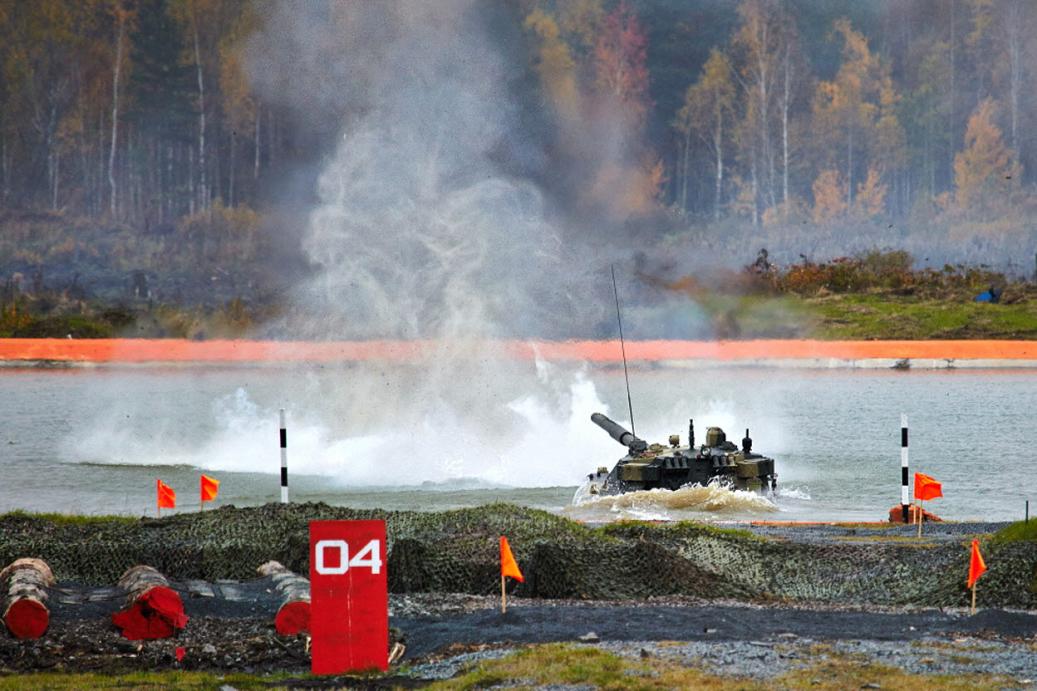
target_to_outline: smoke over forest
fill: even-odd
[[[879,249],[906,249],[920,268],[967,261],[1028,273],[1037,247],[1034,114],[1037,7],[1026,0],[908,0],[870,3],[812,0],[567,0],[399,2],[192,0],[0,0],[0,274],[9,297],[47,284],[86,295],[152,297],[163,303],[214,304],[235,300],[267,309],[266,331],[316,336],[610,335],[608,266],[616,263],[636,321],[664,299],[650,281],[748,264],[764,246],[779,266]]]

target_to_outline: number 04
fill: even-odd
[[[315,572],[324,575],[337,575],[344,574],[351,568],[369,567],[374,575],[380,574],[382,563],[380,556],[380,540],[371,540],[358,552],[350,559],[349,554],[349,544],[343,540],[319,540],[315,546]],[[339,553],[338,566],[331,567],[326,565],[326,551],[336,549]]]

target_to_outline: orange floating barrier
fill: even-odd
[[[396,340],[298,342],[288,341],[149,339],[0,339],[0,362],[127,363],[223,363],[397,361],[415,361],[438,354],[492,356],[525,360],[621,362],[621,352],[618,340],[537,341],[533,340],[468,341]],[[689,360],[723,361],[810,360],[926,359],[939,360],[1037,360],[1037,341],[965,340],[901,341],[836,341],[769,339],[738,341],[702,341],[660,340],[630,341],[626,343],[628,361],[655,362]]]

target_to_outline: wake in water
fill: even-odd
[[[418,396],[414,376],[401,368],[383,371],[356,369],[349,372],[348,397],[341,395],[340,373],[297,384],[288,407],[290,473],[326,477],[331,487],[417,487],[427,482],[446,487],[572,487],[598,459],[614,456],[614,442],[588,421],[592,412],[609,409],[583,370],[537,362],[535,371],[518,372],[515,367],[500,368],[492,389],[464,370],[456,387],[469,389],[469,398]],[[268,473],[279,472],[277,440],[278,398],[261,388],[240,388],[206,401],[200,395],[188,411],[182,399],[145,417],[136,413],[142,403],[130,399],[112,405],[103,419],[93,419],[64,443],[64,460],[128,466],[191,466],[210,471]],[[393,408],[370,406],[365,416],[353,415],[354,402],[376,401],[385,389],[414,391],[410,399],[402,395]],[[183,424],[162,424],[166,413],[179,415]]]
[[[571,506],[564,511],[571,517],[586,520],[615,520],[624,518],[642,520],[676,520],[689,517],[689,514],[708,514],[712,516],[722,516],[771,513],[781,510],[772,500],[755,492],[731,489],[718,483],[711,483],[707,486],[695,485],[684,486],[676,490],[661,489],[643,490],[608,496],[590,495],[585,486],[578,489]]]

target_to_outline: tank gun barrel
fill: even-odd
[[[606,416],[600,413],[593,413],[591,417],[591,421],[604,430],[614,439],[621,444],[627,447],[632,451],[637,452],[645,451],[647,448],[647,442],[639,438]]]

